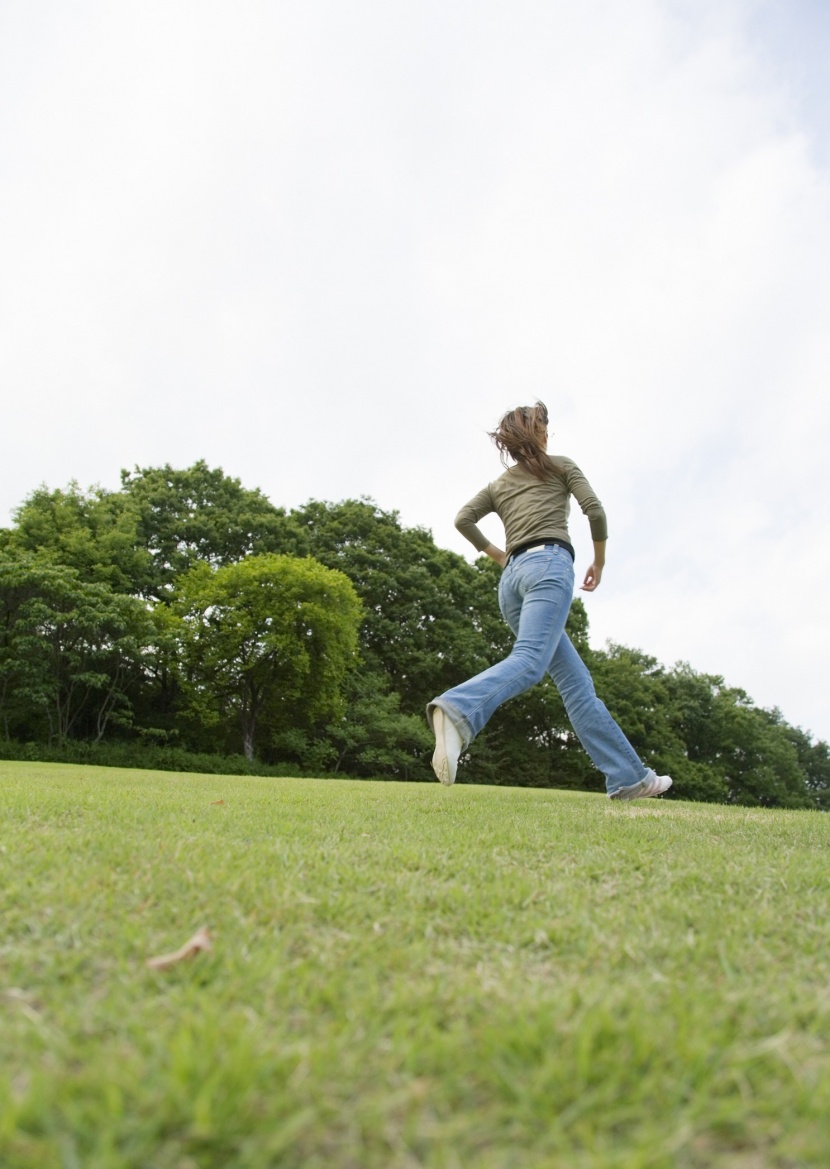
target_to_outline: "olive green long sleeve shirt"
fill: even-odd
[[[570,541],[567,524],[572,494],[589,521],[593,541],[607,540],[607,522],[603,507],[587,480],[575,463],[567,458],[556,457],[563,470],[562,477],[554,475],[542,482],[520,465],[513,466],[482,490],[460,510],[455,520],[455,527],[481,552],[491,543],[477,526],[479,520],[494,511],[504,524],[507,556],[520,545],[552,539]]]

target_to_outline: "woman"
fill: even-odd
[[[516,462],[460,510],[455,527],[476,547],[505,568],[499,583],[499,608],[517,638],[508,658],[435,699],[427,706],[427,716],[437,740],[432,762],[437,778],[446,785],[454,783],[459,757],[501,704],[531,687],[549,673],[558,688],[576,735],[598,769],[604,774],[609,798],[628,800],[662,795],[673,781],[646,768],[595,692],[589,673],[564,630],[573,594],[575,554],[566,529],[570,498],[573,494],[590,523],[595,555],[581,589],[591,592],[599,586],[604,565],[607,530],[604,509],[579,469],[570,459],[550,457],[546,452],[548,415],[544,403],[519,408],[506,413],[491,436],[506,466],[506,455]],[[479,519],[495,511],[505,526],[505,552],[490,543],[477,526]]]

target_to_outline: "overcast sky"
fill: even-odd
[[[830,7],[825,0],[230,0],[1,0],[0,10],[0,525],[37,484],[118,487],[120,468],[209,461],[284,506],[367,495],[408,524],[430,527],[438,543],[473,557],[451,522],[458,508],[501,470],[486,434],[506,408],[542,397],[551,409],[553,448],[579,462],[609,513],[608,565],[600,590],[586,599],[595,646],[611,639],[724,678],[817,736],[830,740],[830,514],[830,276]],[[572,519],[580,577],[591,558],[588,525],[577,509]],[[483,527],[501,543],[499,524]]]

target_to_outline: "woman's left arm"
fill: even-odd
[[[589,521],[594,549],[594,558],[592,564],[587,571],[581,589],[585,591],[593,591],[599,586],[605,562],[605,551],[608,532],[606,515],[601,503],[585,477],[576,465],[568,461],[566,473],[566,481],[569,491],[573,494]]]
[[[592,564],[587,571],[581,589],[584,591],[594,591],[600,584],[602,573],[605,563],[605,550],[606,542],[594,540],[594,559]]]

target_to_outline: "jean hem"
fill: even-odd
[[[613,788],[609,787],[606,778],[606,793],[610,797],[628,787],[636,786],[644,780],[648,776],[651,769],[647,767],[639,761],[644,770],[643,775],[638,779],[629,784],[623,783],[616,784]]]
[[[430,729],[434,734],[433,713],[434,708],[439,708],[449,717],[462,739],[463,746],[461,750],[466,751],[475,737],[475,733],[466,718],[455,708],[450,704],[441,699],[436,699],[427,704],[426,711],[426,717]]]

